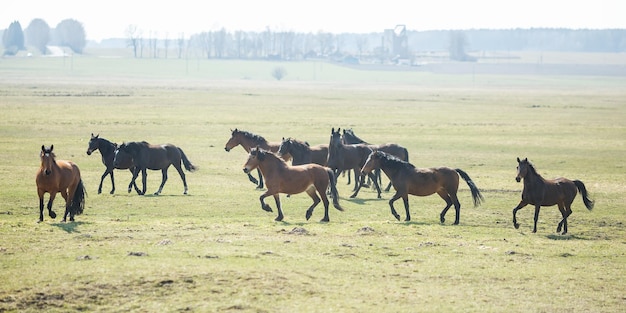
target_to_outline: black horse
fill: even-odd
[[[354,193],[349,197],[352,198],[356,197],[364,181],[364,176],[361,172],[361,168],[365,163],[368,157],[373,151],[369,146],[361,144],[351,145],[346,145],[341,141],[340,128],[335,132],[334,127],[331,131],[331,135],[329,145],[328,159],[327,166],[333,170],[336,176],[342,171],[352,169],[355,173],[355,184]],[[371,172],[368,175],[372,180],[377,191],[377,197],[381,199],[381,192],[375,176]]]
[[[168,178],[167,171],[170,165],[173,165],[179,173],[184,185],[184,194],[187,194],[188,190],[186,178],[181,166],[181,160],[187,170],[191,172],[197,169],[189,160],[180,148],[171,144],[156,145],[152,145],[144,141],[140,142],[132,142],[124,143],[117,148],[114,163],[117,166],[121,160],[119,156],[121,152],[129,153],[132,157],[134,166],[136,167],[131,183],[134,183],[140,170],[142,172],[143,186],[141,194],[145,194],[146,190],[146,183],[147,169],[162,171],[162,181],[158,190],[154,195],[160,195],[164,185]]]
[[[114,164],[115,152],[117,148],[117,144],[110,141],[104,138],[100,138],[99,134],[94,136],[92,132],[88,146],[87,155],[91,155],[95,150],[99,150],[102,158],[102,162],[106,167],[105,172],[102,174],[100,183],[98,189],[98,194],[102,193],[102,187],[103,181],[107,175],[110,175],[112,187],[110,194],[114,194],[115,190],[114,175],[114,169],[129,169],[134,176],[134,167],[132,157],[128,154],[123,152],[119,153],[119,163],[116,167]],[[133,185],[138,195],[140,192],[137,185],[131,182],[128,187],[128,192],[130,192]]]
[[[326,166],[328,155],[328,145],[322,144],[311,146],[307,143],[293,138],[283,138],[276,154],[285,159],[283,156],[292,156],[292,165],[299,165],[313,163]]]
[[[359,137],[355,135],[353,129],[343,129],[342,140],[345,144],[365,144],[369,145],[371,149],[378,151],[382,151],[386,153],[396,157],[405,162],[409,162],[409,155],[408,150],[404,147],[394,143],[389,143],[381,144],[377,145],[368,143]],[[379,183],[381,183],[380,178],[380,170],[378,169],[374,171],[379,180]],[[385,191],[389,191],[392,185],[391,180],[385,189]]]

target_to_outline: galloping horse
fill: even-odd
[[[281,143],[273,142],[269,142],[263,137],[259,135],[254,134],[247,131],[242,131],[237,129],[231,131],[231,137],[227,142],[225,146],[225,151],[228,152],[232,149],[238,145],[241,145],[248,154],[252,148],[258,146],[262,149],[277,153]],[[262,174],[259,169],[258,172],[259,179],[254,178],[250,173],[247,173],[249,180],[256,185],[257,185],[257,189],[262,189],[264,186]],[[284,159],[288,160],[289,158]]]
[[[302,165],[290,166],[275,154],[257,147],[251,149],[248,159],[244,166],[244,172],[248,173],[256,168],[260,169],[264,176],[266,181],[267,191],[263,193],[260,197],[261,208],[268,212],[272,212],[271,207],[264,202],[264,198],[270,196],[274,197],[278,212],[278,215],[275,220],[282,221],[284,216],[281,207],[279,193],[293,194],[297,194],[305,191],[313,200],[313,204],[306,210],[306,218],[308,221],[312,214],[314,209],[321,200],[324,204],[325,210],[324,216],[321,222],[329,222],[329,202],[325,192],[330,184],[331,195],[333,199],[333,206],[340,211],[344,211],[338,201],[339,197],[336,187],[336,181],[334,173],[329,168],[312,163]]]
[[[117,145],[104,138],[100,138],[98,134],[94,136],[92,132],[88,146],[87,155],[91,155],[95,150],[99,150],[102,158],[102,162],[106,167],[105,172],[102,174],[100,183],[98,189],[98,194],[102,193],[102,187],[103,181],[108,174],[110,176],[112,187],[110,194],[114,194],[115,189],[114,176],[114,169],[129,169],[132,175],[134,172],[134,167],[131,155],[122,152],[118,152],[119,163],[117,167],[114,164],[115,153],[117,149]],[[128,192],[130,192],[133,185],[138,195],[140,192],[136,184],[129,183]]]
[[[588,194],[585,186],[582,181],[578,180],[571,181],[565,178],[558,178],[551,180],[544,179],[527,159],[521,160],[517,158],[518,163],[516,181],[519,182],[523,179],[524,188],[522,192],[522,199],[518,205],[513,209],[513,223],[515,228],[518,229],[520,225],[516,222],[516,212],[528,204],[535,205],[533,234],[537,232],[537,222],[541,206],[549,206],[558,205],[559,210],[562,215],[562,219],[557,226],[557,233],[564,229],[562,234],[566,234],[568,230],[567,219],[572,213],[571,206],[578,192],[581,193],[584,205],[589,210],[593,210],[594,202],[588,198]]]
[[[355,184],[354,193],[349,197],[352,198],[356,197],[362,185],[363,177],[362,178],[361,168],[365,163],[369,155],[373,150],[366,145],[361,144],[351,145],[346,145],[341,142],[340,128],[335,132],[334,128],[332,128],[329,146],[328,161],[327,166],[333,170],[338,175],[340,171],[353,169],[355,176]],[[381,199],[381,192],[375,176],[371,173],[366,174],[371,178],[377,190],[377,197]]]
[[[162,171],[162,181],[158,190],[154,195],[159,195],[162,191],[164,185],[168,178],[167,172],[170,165],[174,166],[178,172],[184,184],[184,194],[187,194],[188,190],[186,178],[181,166],[181,160],[187,170],[193,172],[198,168],[191,163],[181,148],[171,144],[152,145],[144,141],[142,142],[132,142],[124,143],[118,147],[114,160],[115,167],[121,163],[120,153],[124,152],[131,155],[135,169],[131,183],[134,184],[139,172],[142,171],[143,187],[140,194],[145,194],[146,190],[146,185],[147,169]]]
[[[454,205],[456,213],[454,225],[458,225],[460,217],[460,205],[457,196],[459,181],[459,176],[463,178],[470,188],[475,206],[479,205],[483,199],[479,190],[469,176],[465,172],[460,169],[453,169],[448,167],[428,168],[417,168],[411,164],[395,157],[382,151],[374,151],[368,158],[362,170],[363,172],[368,173],[377,168],[381,168],[390,179],[396,191],[395,195],[389,200],[392,215],[399,220],[401,220],[392,203],[401,198],[403,199],[406,215],[406,222],[411,220],[409,209],[408,195],[427,196],[436,193],[446,202],[446,206],[440,214],[440,222],[445,223],[445,215],[450,207]]]
[[[56,214],[52,209],[53,202],[57,193],[60,192],[66,203],[64,216],[62,221],[65,222],[68,215],[70,216],[70,221],[74,221],[74,216],[82,214],[84,207],[84,201],[86,193],[78,166],[74,162],[63,160],[55,160],[55,156],[52,144],[49,149],[42,145],[40,154],[41,162],[41,166],[36,176],[36,180],[40,211],[39,222],[43,222],[44,195],[46,192],[50,195],[47,207],[50,218],[56,218]]]
[[[391,143],[382,144],[378,145],[368,143],[362,140],[362,139],[355,135],[352,129],[343,129],[342,141],[347,144],[360,144],[360,143],[369,145],[373,150],[379,150],[385,152],[398,158],[406,162],[409,162],[409,155],[408,150],[404,147],[397,144]],[[389,191],[392,185],[390,181],[384,191]],[[379,173],[376,174],[380,177],[380,176]]]
[[[312,163],[318,164],[324,166],[327,164],[328,154],[328,145],[322,144],[311,146],[307,143],[293,138],[283,138],[283,139],[276,154],[282,157],[289,154],[292,158],[292,165],[298,165]]]

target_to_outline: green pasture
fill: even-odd
[[[626,160],[626,81],[623,77],[443,75],[406,71],[359,71],[321,62],[277,63],[254,61],[162,60],[90,57],[0,59],[0,312],[132,311],[137,312],[582,312],[622,312],[626,304],[626,208]],[[352,128],[356,134],[372,143],[395,142],[408,148],[411,162],[419,167],[448,166],[464,169],[482,191],[486,202],[474,209],[468,187],[462,182],[459,194],[462,206],[460,226],[453,226],[454,212],[449,211],[445,225],[438,222],[444,203],[438,196],[410,198],[412,222],[396,221],[388,210],[389,192],[379,200],[372,189],[364,189],[352,200],[346,177],[339,177],[338,188],[344,213],[331,208],[330,223],[320,223],[323,207],[318,206],[309,222],[303,217],[310,201],[306,195],[281,196],[286,220],[275,223],[275,213],[262,212],[258,199],[262,191],[256,190],[241,171],[247,155],[240,146],[227,153],[223,148],[234,127],[261,135],[273,142],[289,136],[314,144],[328,143],[331,128]],[[131,177],[129,171],[115,171],[117,193],[110,195],[110,178],[105,179],[102,195],[96,190],[104,169],[99,154],[85,155],[91,132],[115,142],[142,140],[179,145],[199,170],[188,174],[189,195],[184,196],[182,183],[173,167],[161,196],[128,194],[125,189]],[[528,157],[546,179],[561,176],[583,180],[596,204],[594,210],[586,211],[579,195],[575,201],[567,235],[555,234],[560,215],[555,207],[542,208],[537,233],[532,233],[533,209],[528,207],[518,212],[519,230],[512,227],[512,210],[519,201],[522,184],[515,182],[516,157]],[[53,145],[58,159],[71,159],[79,165],[88,194],[85,212],[69,224],[47,217],[39,224],[35,181],[41,144]],[[160,171],[148,172],[148,193],[155,192],[161,179]],[[281,82],[269,75],[275,66],[283,66],[289,75]],[[63,199],[58,195],[53,209],[60,215],[63,211]],[[395,205],[404,218],[402,200]]]

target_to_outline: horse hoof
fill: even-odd
[[[440,223],[443,224],[445,223],[445,218],[441,217],[440,219]]]
[[[521,224],[514,224],[515,229],[519,229],[520,225]]]
[[[55,219],[57,215],[56,214],[54,211],[50,211],[49,216],[54,219],[54,217]]]
[[[319,221],[323,223],[328,223],[329,222],[329,218],[324,218]]]
[[[410,218],[406,218],[405,221],[406,222],[410,222]]]
[[[278,217],[277,218],[276,216],[275,221],[279,222],[283,220],[283,217],[281,216]]]
[[[100,190],[98,190],[97,194],[101,194],[102,191]]]
[[[266,205],[262,207],[263,210],[267,212],[273,212],[272,208],[268,205]]]
[[[110,194],[113,195],[114,193],[113,189],[111,192],[110,190]]]
[[[401,220],[399,215],[394,215],[394,216],[399,222]]]
[[[43,221],[43,219],[39,220],[38,219],[37,223],[42,223]]]
[[[312,212],[307,211],[305,216],[307,221],[309,220],[312,215]]]

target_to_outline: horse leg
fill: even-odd
[[[258,178],[259,183],[257,187],[257,189],[263,189],[264,187],[263,177],[261,172],[260,169],[257,168],[257,173],[258,171],[259,180]]]
[[[444,224],[445,220],[445,216],[447,212],[454,202],[453,203],[452,199],[448,193],[444,191],[437,191],[438,195],[446,202],[446,205],[440,214],[440,224]],[[457,209],[455,224],[458,224],[459,214],[458,210]],[[457,208],[455,203],[455,209]]]
[[[277,207],[278,215],[275,219],[275,221],[282,221],[284,216],[282,210],[279,195],[279,193],[273,194],[275,201]]]
[[[128,186],[128,193],[131,193],[133,186],[138,195],[141,195],[141,192],[138,187],[135,180],[138,175],[139,171],[137,168],[132,168],[128,170],[132,173],[130,174],[133,175],[131,181]]]
[[[389,185],[385,188],[385,192],[389,192],[392,186],[392,182],[391,181],[387,184]]]
[[[65,208],[64,216],[62,220],[62,222],[66,222],[66,219],[69,214],[70,216],[70,221],[73,221],[73,214],[70,213],[71,198],[67,196],[69,195],[68,194],[66,190],[62,190],[61,193],[62,197],[64,198],[66,203]],[[72,187],[71,184],[68,188],[68,189]]]
[[[147,188],[147,170],[148,169],[145,168],[141,169],[142,175],[142,195],[145,195]]]
[[[47,209],[49,213],[49,216],[54,219],[55,217],[56,219],[56,213],[52,210],[53,204],[53,202],[56,196],[56,192],[49,192],[50,195],[49,200],[47,204]]]
[[[98,194],[101,194],[102,189],[103,181],[105,178],[109,173],[108,169],[107,168],[103,174],[102,174],[100,183],[98,189]]]
[[[43,222],[43,218],[44,200],[44,194],[45,192],[38,190],[39,202],[40,214],[38,223]]]
[[[394,207],[393,202],[394,202],[401,197],[403,196],[397,191],[395,195],[389,200],[389,205],[391,210],[391,214],[398,220],[400,220],[400,216],[399,215],[396,211]],[[409,212],[408,204],[408,200],[405,205],[405,208],[406,212]]]
[[[155,195],[159,195],[162,191],[164,185],[168,178],[168,175],[167,170],[169,166],[163,169],[162,170],[162,180],[161,185],[160,185],[158,190],[153,194]]]
[[[513,223],[515,228],[518,229],[520,225],[517,223],[516,216],[517,211],[521,209],[527,205],[527,204],[529,204],[522,200],[513,210]]]
[[[309,220],[313,212],[315,207],[319,204],[321,198],[317,196],[316,191],[314,185],[310,185],[306,192],[313,201],[313,204],[307,209],[306,214],[306,220]],[[325,218],[329,217],[326,214]],[[328,202],[326,199],[326,203]]]
[[[533,233],[536,233],[537,229],[537,225],[540,209],[541,206],[538,204],[535,205],[534,222]]]
[[[569,207],[565,205],[559,204],[559,210],[561,213],[563,218],[559,223],[557,229],[557,233],[561,232],[562,227],[563,229],[563,233],[561,234],[565,235],[567,232],[567,219],[572,212],[570,207]]]
[[[408,222],[411,220],[410,212],[409,209],[408,194],[406,194],[402,196],[403,202],[405,209],[406,216],[405,221]]]
[[[267,192],[265,192],[265,193],[261,195],[259,199],[261,204],[261,208],[265,211],[269,212],[273,212],[272,209],[269,205],[265,203],[264,198],[265,198],[271,195]]]
[[[186,195],[188,194],[188,189],[185,173],[179,163],[176,167],[176,164],[175,167],[179,174],[183,182],[184,187],[184,191],[183,194]]]
[[[110,194],[114,194],[115,190],[114,175],[114,171],[112,168],[110,172],[110,176],[112,187],[112,188],[110,192]]]
[[[354,177],[355,186],[353,194],[349,197],[351,198],[355,198],[357,195],[364,181],[364,174],[363,176],[360,172],[358,176],[356,170],[355,173],[355,179]]]
[[[378,183],[375,175],[371,173],[369,173],[368,176],[372,181],[377,191],[377,198],[380,199],[381,199],[381,191],[380,187]],[[380,176],[380,173],[379,174]]]

